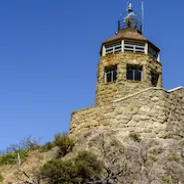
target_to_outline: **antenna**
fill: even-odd
[[[127,7],[126,11],[128,12],[129,2],[129,0],[127,0],[127,6],[125,7]]]
[[[142,35],[144,32],[144,0],[141,0],[141,4],[142,18]]]

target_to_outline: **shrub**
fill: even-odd
[[[172,161],[179,162],[180,160],[179,156],[176,155],[178,154],[173,153],[173,154],[170,158],[169,160]]]
[[[0,165],[12,165],[17,163],[18,157],[18,152],[21,158],[21,161],[25,161],[27,154],[28,151],[24,150],[22,150],[14,153],[8,153],[4,155],[0,156]]]
[[[13,153],[19,150],[21,150],[21,148],[19,144],[12,144],[6,148],[6,153]]]
[[[162,176],[162,180],[166,183],[168,184],[172,184],[172,180],[171,176]]]
[[[77,177],[77,169],[74,165],[73,161],[71,160],[64,161],[55,159],[55,160],[50,161],[44,165],[41,169],[41,177],[46,183],[53,184],[58,183],[56,184],[61,184],[77,182],[81,182],[81,179]]]
[[[184,147],[184,140],[182,140],[179,142],[180,146]]]
[[[75,142],[73,138],[69,137],[67,133],[62,133],[64,134],[59,133],[55,135],[53,143],[53,146],[58,146],[60,149],[60,156],[62,156],[62,157],[66,155],[67,153],[71,152],[75,144]]]
[[[155,162],[159,160],[158,159],[156,156],[152,155],[148,156],[151,157],[149,158]]]
[[[34,150],[39,148],[39,140],[31,137],[32,136],[29,136],[24,138],[17,144],[11,144],[11,145],[7,147],[6,151],[1,151],[0,158],[0,165],[12,165],[17,163],[18,159],[18,152],[21,158],[21,161],[24,161],[26,159],[27,153],[30,150]]]
[[[42,152],[46,152],[52,149],[54,146],[52,142],[48,142],[46,143],[42,146],[40,147],[39,151]]]
[[[0,173],[0,181],[1,183],[4,179],[2,175]]]
[[[31,137],[33,136],[28,136],[24,138],[20,141],[19,146],[20,144],[20,149],[23,150],[35,150],[39,148],[40,146],[39,141],[40,143],[40,139],[34,138]]]
[[[42,168],[41,166],[40,173],[41,177],[46,183],[53,184],[57,183],[58,184],[73,184],[89,182],[92,176],[96,180],[100,178],[101,173],[103,164],[99,161],[97,160],[96,156],[91,153],[85,151],[78,153],[78,156],[72,159],[67,160],[63,160],[55,159],[46,163]]]
[[[82,178],[84,182],[87,182],[91,176],[96,177],[94,178],[98,179],[100,178],[100,174],[102,170],[103,166],[103,163],[99,161],[95,155],[91,153],[86,151],[81,151],[75,159],[75,164],[78,169],[78,175]]]
[[[13,153],[17,152],[21,150],[35,150],[39,148],[40,146],[39,142],[40,140],[41,139],[33,138],[30,136],[26,136],[28,137],[25,137],[21,140],[20,141],[18,144],[12,144],[6,148],[5,154],[6,153]]]

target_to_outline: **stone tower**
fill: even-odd
[[[129,136],[131,132],[139,134],[141,138],[179,138],[184,137],[184,88],[180,87],[170,90],[162,89],[162,66],[160,62],[160,49],[143,36],[142,31],[142,24],[133,10],[130,3],[126,16],[120,18],[118,22],[118,32],[112,37],[102,43],[100,55],[100,60],[98,65],[96,93],[96,101],[95,105],[89,108],[79,110],[72,113],[70,127],[70,134],[76,137],[89,137],[93,134],[94,130],[109,131],[114,132],[118,138]]]
[[[160,61],[160,49],[157,47],[142,35],[142,25],[133,11],[130,4],[128,11],[128,15],[120,19],[118,23],[118,32],[112,37],[103,42],[101,48],[101,54],[100,61],[98,67],[98,71],[96,93],[96,105],[102,105],[107,104],[115,100],[126,96],[134,93],[143,89],[150,87],[162,87],[162,67]]]

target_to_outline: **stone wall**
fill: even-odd
[[[165,99],[166,101],[165,107],[166,105],[165,111],[165,115],[167,119],[167,125],[166,129],[168,137],[184,137],[184,88],[180,88],[180,89],[173,91],[170,94],[169,92],[168,98]]]
[[[110,129],[115,132],[117,136],[121,137],[128,136],[131,132],[135,132],[143,138],[180,138],[184,136],[184,90],[183,88],[172,91],[167,91],[161,88],[155,88],[151,87],[138,92],[134,94],[130,95],[118,100],[116,100],[108,105],[100,106],[94,106],[90,108],[77,111],[73,112],[71,119],[70,133],[77,137],[81,134],[89,132],[91,128],[105,129],[106,128]]]
[[[159,78],[158,82],[157,87],[162,87],[162,68],[161,63],[155,60],[151,57],[150,56],[145,54],[131,53],[124,53],[120,52],[122,53],[112,54],[101,57],[98,68],[97,84],[96,93],[96,105],[104,105],[109,103],[116,99],[127,96],[128,95],[149,87],[152,87],[151,80],[151,71],[157,72],[159,74]],[[134,81],[126,80],[126,73],[127,64],[137,64],[142,66],[143,68],[143,77],[142,81]],[[104,68],[113,65],[117,65],[117,79],[115,83],[110,83],[106,84],[104,78],[105,73],[104,72]]]

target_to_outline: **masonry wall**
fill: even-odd
[[[184,136],[184,88],[182,88],[175,91],[171,92],[166,100],[166,104],[165,113],[167,119],[166,120],[167,125],[166,129],[168,137],[173,137],[177,138],[178,137],[183,138]]]
[[[184,136],[184,89],[179,89],[172,92],[168,92],[160,88],[148,88],[137,93],[115,101],[109,105],[99,106],[95,106],[90,108],[77,111],[73,112],[71,119],[70,133],[76,137],[89,132],[92,129],[101,129],[105,130],[106,128],[116,132],[116,135],[120,137],[127,136],[132,132],[136,132],[138,134],[143,138],[180,138]]]
[[[111,102],[116,99],[127,96],[128,95],[149,87],[152,87],[151,80],[151,71],[157,72],[159,74],[159,78],[158,82],[157,87],[162,87],[162,68],[161,63],[155,60],[151,57],[150,56],[145,54],[131,53],[125,53],[121,52],[116,54],[112,54],[105,56],[101,57],[98,68],[97,84],[96,91],[96,105],[102,106]],[[137,64],[143,66],[143,77],[142,81],[134,81],[126,80],[126,76],[127,64]],[[113,65],[117,65],[117,80],[115,83],[111,83],[105,84],[104,75],[105,75],[104,70],[104,68],[108,66],[112,66]]]

